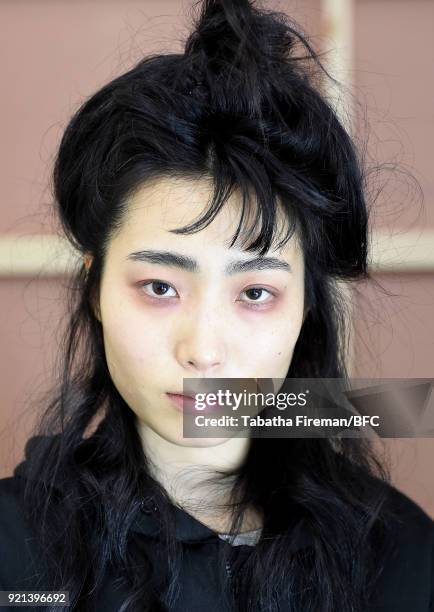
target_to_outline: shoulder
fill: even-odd
[[[386,488],[387,495],[385,503],[385,508],[388,517],[391,537],[394,537],[396,543],[397,555],[401,551],[405,552],[407,559],[414,558],[416,563],[417,556],[417,563],[424,563],[426,567],[432,567],[434,554],[434,520],[413,500],[392,485],[388,484]]]
[[[0,523],[1,537],[5,537],[19,529],[24,528],[25,516],[23,498],[25,480],[18,476],[12,476],[0,479]]]
[[[401,538],[409,538],[415,541],[422,540],[426,546],[434,546],[434,520],[414,501],[401,491],[391,485],[387,485],[386,492],[387,490],[386,508],[392,512],[394,517],[395,527],[400,533]]]
[[[394,543],[393,551],[383,561],[383,569],[378,588],[378,600],[381,604],[378,610],[411,610],[425,612],[434,611],[434,521],[420,506],[406,495],[391,485],[387,485],[387,497],[385,506],[391,513],[390,537],[393,537]]]
[[[16,476],[12,476],[0,479],[0,530],[2,538],[8,536],[12,532],[23,527],[24,513],[23,499],[24,483],[23,478]]]
[[[26,521],[23,500],[24,481],[21,477],[14,476],[0,479],[0,584],[1,590],[26,590],[26,587],[32,589],[32,582],[30,577],[35,575],[34,559],[36,558],[32,534]]]

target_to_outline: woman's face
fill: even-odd
[[[179,235],[168,232],[196,220],[211,195],[211,183],[204,180],[178,179],[162,179],[146,184],[130,199],[127,216],[120,230],[109,243],[102,277],[97,315],[102,325],[107,363],[113,381],[119,392],[137,416],[141,428],[148,427],[168,441],[185,446],[211,445],[221,443],[222,439],[183,438],[181,413],[167,394],[183,392],[183,378],[285,378],[303,321],[304,299],[304,263],[302,253],[294,235],[281,251],[270,250],[265,256],[278,259],[280,267],[226,270],[233,262],[248,262],[258,256],[228,245],[235,232],[240,215],[241,195],[233,194],[212,223],[198,233]]]

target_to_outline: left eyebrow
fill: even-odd
[[[178,268],[196,273],[202,272],[199,263],[191,257],[179,253],[167,251],[146,250],[142,250],[131,253],[127,256],[128,260],[144,262]],[[240,260],[231,260],[225,268],[224,272],[227,276],[239,273],[256,270],[273,269],[280,269],[288,272],[292,272],[290,264],[283,260],[273,257],[255,257],[255,258]]]

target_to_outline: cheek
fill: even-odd
[[[273,325],[254,328],[249,335],[249,340],[245,345],[245,358],[252,362],[252,355],[254,359],[254,367],[258,374],[265,378],[280,376],[285,376],[291,361],[295,345],[300,333],[302,322],[302,316],[297,314],[292,317],[287,316],[277,321],[275,321]]]
[[[157,365],[158,344],[152,336],[152,332],[148,332],[142,327],[136,328],[131,318],[125,320],[121,317],[117,317],[115,323],[107,319],[103,324],[105,352],[108,368],[113,382],[118,391],[125,401],[137,415],[143,414],[144,399],[147,395],[150,383],[154,380]]]
[[[152,325],[150,321],[143,320],[143,316],[139,317],[129,310],[120,309],[105,312],[102,320],[104,340],[107,360],[111,362],[114,367],[130,379],[138,378],[142,379],[146,377],[147,370],[144,366],[157,363],[162,353],[162,347],[164,343],[159,326]]]

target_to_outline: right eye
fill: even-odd
[[[141,288],[142,288],[146,295],[155,299],[165,299],[168,297],[176,297],[177,294],[175,289],[172,286],[165,282],[160,280],[151,280],[139,284]],[[171,295],[167,296],[167,288],[171,288],[175,292],[175,296]]]

